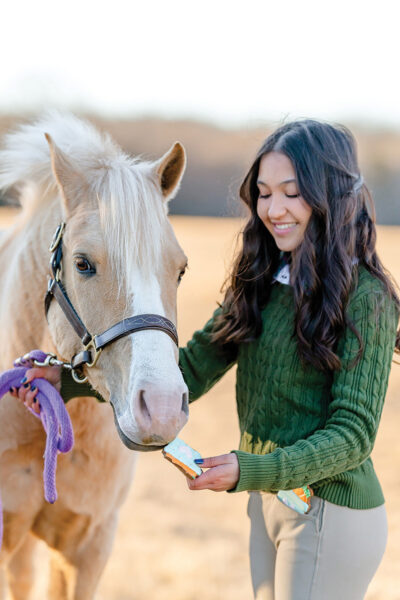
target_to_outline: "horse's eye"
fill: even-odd
[[[80,273],[87,274],[93,274],[96,272],[94,267],[92,267],[92,266],[86,258],[82,257],[79,257],[75,259],[75,266],[76,270]]]
[[[181,270],[178,277],[178,284],[180,283],[183,276],[185,274],[186,268],[185,268]]]

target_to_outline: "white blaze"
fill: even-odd
[[[148,406],[151,413],[155,436],[160,436],[164,431],[168,432],[173,426],[170,421],[176,422],[181,411],[183,395],[188,392],[176,360],[177,349],[172,339],[164,331],[152,330],[143,330],[129,336],[131,351],[131,362],[128,387],[125,396],[126,400],[120,407],[119,417],[118,421],[122,430],[129,438],[139,442],[143,434],[139,425],[136,413],[138,409],[137,399],[140,393]],[[160,286],[154,274],[144,277],[137,269],[132,278],[134,288],[130,316],[150,313],[166,317],[165,310],[162,302]]]

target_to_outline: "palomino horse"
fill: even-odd
[[[150,312],[175,322],[177,286],[186,266],[186,257],[177,242],[167,217],[167,201],[175,195],[185,168],[185,151],[178,142],[157,163],[130,159],[113,141],[86,123],[70,115],[51,114],[32,125],[25,125],[8,136],[0,156],[0,188],[18,187],[23,209],[14,226],[1,237],[0,252],[1,287],[0,292],[0,370],[11,368],[13,359],[36,347],[52,352],[65,361],[83,350],[82,343],[56,301],[51,302],[46,321],[43,304],[48,279],[49,245],[58,224],[65,221],[61,278],[73,306],[88,330],[98,334],[123,319]],[[99,404],[92,398],[75,398],[68,405],[76,439],[72,453],[59,456],[57,475],[58,501],[52,506],[44,502],[42,477],[45,436],[41,424],[11,395],[0,400],[0,487],[4,511],[4,536],[0,559],[0,599],[5,598],[7,584],[15,600],[27,600],[34,580],[33,557],[37,537],[61,554],[74,572],[72,594],[60,570],[52,569],[49,597],[53,600],[72,597],[78,600],[92,599],[112,545],[119,509],[129,489],[136,454],[122,444],[116,431],[131,449],[157,449],[173,439],[188,419],[188,392],[177,364],[177,347],[165,331],[139,331],[115,341],[103,350],[94,367],[84,369],[92,386],[113,404],[117,430],[110,404]]]

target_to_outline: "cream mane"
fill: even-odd
[[[101,226],[110,257],[119,274],[128,274],[135,262],[143,272],[155,271],[161,256],[161,231],[167,215],[167,203],[162,201],[162,197],[157,181],[155,164],[127,156],[112,140],[109,135],[101,133],[89,123],[69,114],[51,112],[32,124],[23,125],[16,131],[6,136],[4,145],[0,152],[0,189],[15,187],[20,189],[20,197],[24,212],[31,214],[33,208],[39,209],[41,204],[58,196],[58,188],[52,171],[49,148],[44,135],[48,132],[56,144],[81,171],[98,204]]]

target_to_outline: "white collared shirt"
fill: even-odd
[[[276,281],[283,284],[288,285],[290,285],[290,268],[289,264],[284,264],[283,266],[279,268],[272,280],[273,282]],[[352,261],[353,266],[354,265],[358,263],[358,258],[354,258]]]
[[[289,264],[284,264],[277,272],[273,278],[273,281],[276,281],[283,284],[290,285],[290,271]]]

